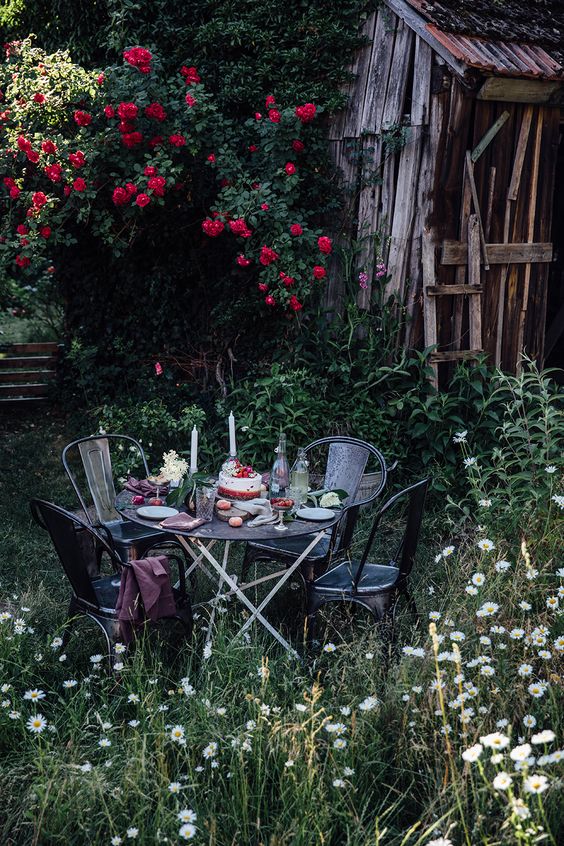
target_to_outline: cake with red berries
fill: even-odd
[[[249,466],[245,466],[236,458],[230,458],[223,465],[219,475],[218,494],[231,500],[249,500],[254,498],[260,496],[262,479],[260,474],[255,471]]]

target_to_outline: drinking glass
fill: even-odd
[[[213,518],[216,493],[215,486],[197,486],[195,494],[196,504],[196,517],[204,520],[204,522],[210,522]]]

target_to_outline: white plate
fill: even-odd
[[[334,517],[334,511],[325,508],[317,507],[302,507],[296,511],[296,516],[302,519],[314,521],[324,521]]]
[[[148,519],[160,520],[177,515],[180,512],[174,508],[163,506],[143,506],[137,509],[138,516]]]

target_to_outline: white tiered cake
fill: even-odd
[[[262,479],[260,474],[255,471],[249,466],[245,466],[236,458],[230,458],[223,465],[219,475],[218,494],[229,499],[242,500],[250,500],[260,495]]]

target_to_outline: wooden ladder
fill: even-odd
[[[431,285],[423,284],[423,300],[425,347],[438,346],[436,298],[440,296],[469,296],[469,336],[470,350],[460,350],[437,351],[431,354],[429,359],[433,374],[430,381],[438,389],[438,367],[439,363],[467,360],[475,360],[483,353],[482,340],[481,307],[483,289],[481,283],[479,215],[473,214],[468,219],[468,241],[467,282],[463,284]],[[435,265],[434,244],[431,238],[423,238],[423,280],[435,279]]]
[[[49,392],[49,382],[55,377],[60,348],[56,342],[46,342],[44,343],[20,343],[0,345],[0,407],[11,405],[22,405],[45,402],[48,398]]]

